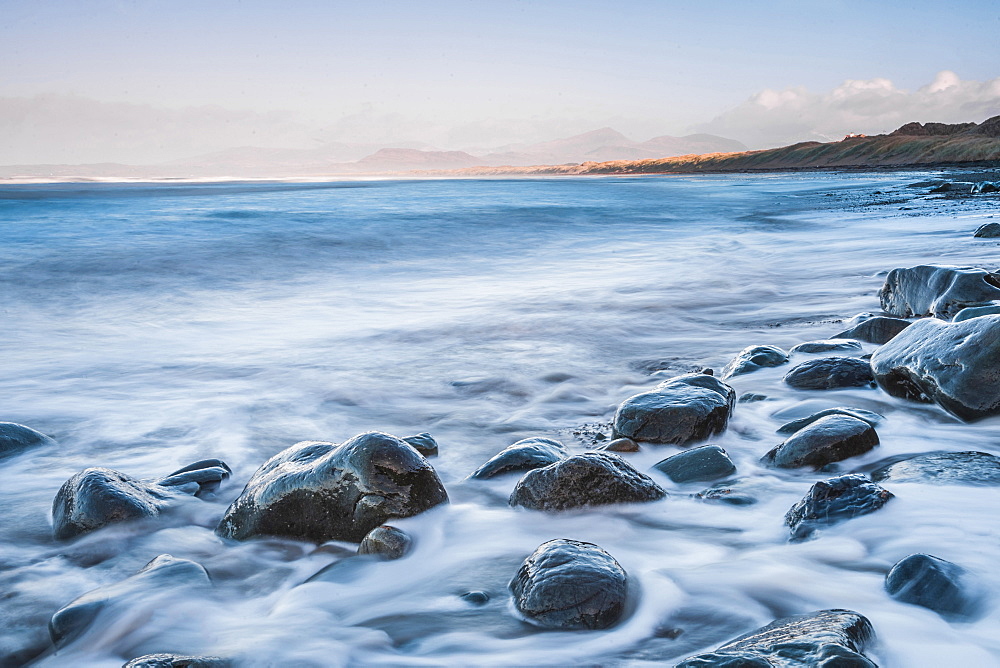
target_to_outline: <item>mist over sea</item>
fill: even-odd
[[[934,177],[934,173],[887,173],[485,180],[384,180],[301,183],[0,185],[0,420],[26,424],[55,438],[60,447],[36,449],[0,462],[0,665],[117,666],[136,656],[163,651],[231,657],[242,665],[652,665],[679,661],[784,616],[826,608],[853,609],[870,618],[879,639],[869,654],[882,667],[1000,665],[1000,539],[997,532],[1000,488],[893,484],[894,500],[880,511],[827,528],[814,540],[789,544],[783,515],[824,473],[767,469],[757,460],[784,438],[775,428],[819,409],[847,405],[881,413],[879,448],[839,464],[844,473],[894,455],[942,450],[1000,453],[1000,417],[964,425],[932,405],[911,404],[874,389],[801,392],[781,383],[787,365],[732,378],[736,392],[766,394],[767,400],[738,404],[728,430],[710,441],[723,446],[760,499],[750,507],[707,503],[689,496],[710,484],[678,485],[652,472],[671,497],[657,502],[551,514],[507,507],[517,475],[476,482],[465,478],[500,449],[530,435],[560,439],[575,453],[590,447],[571,433],[580,425],[608,422],[621,401],[675,374],[723,366],[746,345],[782,346],[831,337],[856,313],[879,310],[877,292],[890,268],[929,263],[998,267],[1000,241],[972,238],[978,225],[1000,217],[1000,200],[940,199],[908,185]],[[260,463],[295,442],[310,439],[340,442],[369,429],[404,436],[430,431],[442,449],[434,464],[452,503],[392,524],[414,536],[414,551],[399,561],[351,563],[354,544],[263,540],[232,544],[213,534],[222,515]],[[621,623],[607,631],[555,632],[533,628],[513,615],[506,586],[523,558],[553,537],[595,542],[614,556],[631,576],[633,608]],[[214,500],[189,499],[157,521],[115,525],[67,543],[52,539],[50,505],[62,482],[83,468],[100,465],[140,478],[155,478],[203,458],[221,458],[234,470]],[[130,598],[105,610],[87,632],[58,652],[49,651],[47,621],[57,609],[89,590],[120,581],[163,552],[196,561],[209,571],[214,587]],[[883,590],[884,573],[898,560],[918,551],[956,562],[976,575],[988,603],[976,619],[951,623],[929,610],[895,601]],[[641,471],[683,448],[646,445],[626,458]],[[313,573],[338,560],[346,564],[338,580],[303,584]],[[488,592],[490,603],[476,608],[459,597],[472,589]]]

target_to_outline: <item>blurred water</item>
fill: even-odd
[[[678,486],[658,478],[674,494],[660,503],[551,515],[507,508],[505,499],[518,477],[475,483],[463,479],[495,452],[523,436],[555,436],[577,451],[586,448],[566,430],[609,419],[620,401],[670,375],[707,366],[718,369],[748,344],[791,345],[835,334],[854,313],[878,309],[876,292],[888,268],[930,262],[997,267],[997,242],[971,238],[972,229],[1000,211],[995,200],[941,200],[905,186],[928,175],[911,173],[477,181],[363,181],[322,184],[86,184],[0,186],[1,420],[25,423],[58,439],[59,451],[36,451],[5,461],[0,500],[0,652],[12,666],[36,656],[46,666],[117,666],[133,656],[159,651],[221,654],[247,665],[495,665],[668,662],[716,645],[779,616],[830,607],[852,608],[870,617],[880,638],[873,654],[883,666],[1000,665],[1000,613],[992,603],[978,620],[950,624],[928,610],[895,602],[881,590],[885,570],[911,552],[928,552],[976,571],[988,595],[1000,589],[995,521],[1000,490],[896,484],[896,499],[880,512],[831,528],[815,541],[788,545],[782,515],[822,474],[762,470],[756,459],[782,439],[773,430],[789,417],[845,403],[883,413],[880,449],[844,464],[859,467],[890,455],[935,449],[1000,451],[1000,419],[960,425],[935,408],[907,404],[874,390],[798,393],[781,384],[782,368],[735,378],[737,391],[766,394],[768,401],[739,405],[729,431],[718,438],[763,500],[750,508],[707,504],[686,497],[703,486]],[[453,497],[450,506],[396,523],[416,536],[415,552],[402,561],[351,566],[342,581],[299,584],[354,546],[273,541],[226,545],[211,532],[227,505],[264,459],[301,439],[343,440],[372,428],[404,436],[429,430],[442,446],[434,465]],[[561,537],[597,542],[617,558],[634,579],[635,610],[611,631],[584,633],[538,632],[512,616],[505,586],[522,559],[543,541]],[[48,508],[62,481],[86,466],[108,466],[139,477],[156,477],[204,456],[224,458],[236,472],[216,501],[192,500],[155,524],[108,528],[67,545],[52,541]],[[47,619],[62,605],[98,585],[119,581],[162,552],[202,562],[217,584],[212,592],[136,599],[106,612],[89,632],[58,653],[47,653]],[[642,471],[679,448],[656,446],[628,458]],[[456,596],[471,589],[490,592],[490,604],[475,608]]]

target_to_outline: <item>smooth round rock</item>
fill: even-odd
[[[993,315],[1000,314],[1000,303],[995,302],[989,305],[973,307],[968,307],[961,310],[952,318],[952,322],[959,322],[987,315]]]
[[[735,405],[736,393],[730,386],[715,377],[704,374],[686,374],[665,381],[652,391],[632,396],[622,403],[616,411],[613,424],[614,438],[626,437],[638,442],[650,442],[683,445],[690,442],[704,440],[725,430]]]
[[[812,341],[799,344],[793,347],[789,352],[793,354],[800,353],[807,353],[811,354],[816,353],[832,352],[861,351],[863,346],[856,340],[841,338],[835,338],[833,339]]]
[[[425,432],[412,436],[405,437],[401,440],[408,443],[416,449],[418,453],[425,457],[437,456],[439,453],[439,446],[435,439],[429,433]]]
[[[784,424],[776,430],[777,433],[786,434],[794,433],[822,418],[832,415],[846,415],[864,421],[874,428],[884,417],[874,412],[850,407],[833,407],[835,408],[825,409],[812,414],[806,417],[791,421]]]
[[[786,513],[785,524],[791,529],[792,540],[800,540],[808,537],[817,529],[856,517],[874,512],[886,504],[894,495],[862,475],[858,474],[848,474],[815,483],[804,498],[798,502]]]
[[[767,345],[745,347],[723,370],[722,375],[723,379],[752,372],[762,368],[779,366],[788,362],[788,354],[779,347]]]
[[[833,337],[839,339],[851,339],[881,345],[889,341],[911,324],[911,322],[897,318],[881,316],[876,316],[867,319]]]
[[[888,573],[885,580],[885,589],[896,600],[928,608],[946,616],[962,616],[973,611],[975,604],[975,596],[969,592],[963,582],[967,577],[965,569],[951,562],[925,554],[913,554],[897,562]]]
[[[996,222],[989,222],[978,227],[973,236],[977,238],[996,238],[1000,237],[1000,223]]]
[[[653,468],[663,473],[675,483],[682,483],[698,481],[710,481],[736,474],[736,467],[724,449],[717,445],[704,445],[674,455],[654,464]]]
[[[627,438],[617,438],[595,448],[595,450],[601,451],[620,452],[638,452],[640,449],[639,445],[631,439]]]
[[[10,422],[0,422],[0,459],[16,455],[36,447],[43,446],[54,447],[58,445],[55,440],[44,434],[21,424]]]
[[[395,527],[384,525],[375,528],[362,539],[357,552],[360,555],[374,555],[387,560],[393,560],[401,558],[408,552],[412,541],[408,534]]]
[[[475,471],[470,477],[474,479],[486,479],[507,473],[525,471],[546,466],[565,458],[567,451],[563,444],[553,439],[532,437],[520,440],[509,446],[494,456]]]
[[[486,592],[480,591],[470,591],[461,595],[460,598],[472,605],[481,606],[489,602],[490,598]]]
[[[1000,486],[1000,458],[988,453],[973,451],[963,452],[937,452],[918,455],[882,466],[871,473],[871,478],[877,482],[917,483],[943,485]]]
[[[765,465],[781,468],[796,468],[809,466],[818,469],[832,463],[863,454],[869,451],[879,444],[879,438],[874,428],[866,421],[847,415],[828,415],[804,427],[767,453],[761,460]]]
[[[808,361],[795,367],[784,376],[784,382],[797,389],[810,390],[823,390],[854,387],[868,387],[874,385],[875,380],[871,367],[867,361],[849,357],[827,357]]]
[[[931,316],[948,320],[964,308],[981,305],[1000,299],[1000,276],[982,268],[939,265],[922,265],[910,268],[899,268],[891,270],[878,294],[883,310],[891,315],[902,317],[915,317]]]

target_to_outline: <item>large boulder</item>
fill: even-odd
[[[866,319],[850,328],[837,334],[831,338],[857,340],[882,345],[889,341],[910,325],[910,321],[897,318],[881,316],[875,316]]]
[[[969,578],[967,571],[954,563],[925,554],[913,554],[897,562],[888,573],[885,580],[885,589],[896,600],[928,608],[948,617],[962,617],[973,612],[977,603],[977,598],[968,582]]]
[[[778,619],[765,626],[726,643],[713,652],[692,657],[676,665],[675,668],[799,668],[814,667],[837,668],[877,668],[862,652],[875,636],[872,625],[866,617],[854,611],[839,609],[830,609]]]
[[[0,460],[39,446],[57,446],[56,442],[48,436],[26,426],[11,422],[0,422]]]
[[[948,320],[965,307],[982,305],[1000,298],[1000,276],[981,268],[931,265],[922,265],[910,268],[898,268],[890,271],[883,286],[878,293],[883,310],[892,315],[902,317],[915,317],[932,316]]]
[[[601,505],[655,501],[666,496],[666,492],[649,477],[635,469],[620,457],[610,453],[593,451],[572,456],[548,466],[530,471],[524,475],[514,488],[509,500],[510,505],[540,510],[558,510]]]
[[[705,374],[686,374],[665,381],[652,391],[632,396],[620,405],[614,417],[614,438],[626,437],[632,440],[683,445],[690,442],[704,440],[726,429],[735,404],[736,393],[730,386],[713,376]]]
[[[1000,315],[990,315],[955,323],[946,323],[932,318],[918,321],[874,354],[870,362],[878,384],[891,395],[918,401],[934,402],[960,419],[970,421],[1000,413]]]
[[[858,474],[848,474],[814,483],[804,498],[798,502],[786,513],[785,524],[790,528],[792,539],[797,540],[807,538],[817,529],[856,517],[874,512],[884,506],[894,495],[870,480],[866,476]]]
[[[893,462],[878,468],[871,473],[871,477],[874,481],[899,483],[912,482],[928,484],[945,485],[994,486],[1000,485],[1000,458],[988,453],[972,451],[963,452],[940,452],[926,453]]]
[[[532,437],[520,440],[509,446],[491,458],[474,472],[470,477],[474,479],[486,479],[502,474],[529,470],[549,465],[566,457],[567,451],[563,444],[553,439]]]
[[[612,556],[595,544],[558,538],[542,544],[524,561],[509,585],[517,610],[530,622],[546,628],[569,630],[580,629],[604,629],[616,623],[625,611],[628,583],[626,572]]]
[[[412,516],[448,501],[448,496],[435,470],[411,445],[393,436],[378,432],[366,432],[340,444],[316,441],[300,442],[275,455],[256,471],[241,494],[229,507],[216,530],[220,536],[238,540],[267,536],[283,537],[320,542],[331,540],[361,541],[367,533],[391,519]]]
[[[784,377],[785,382],[796,389],[823,390],[853,387],[866,387],[874,385],[875,380],[868,361],[849,357],[826,357],[808,361],[798,365],[789,371]]]
[[[729,476],[736,473],[736,467],[724,449],[717,445],[704,445],[674,455],[654,464],[653,468],[663,473],[675,483],[684,483],[698,481],[710,481]]]
[[[879,439],[875,430],[868,422],[848,415],[834,415],[823,417],[798,431],[766,454],[761,461],[767,465],[782,468],[795,468],[808,466],[819,469],[831,463],[836,462],[865,453],[879,444]]]
[[[788,354],[777,346],[763,345],[745,347],[723,370],[722,375],[723,379],[752,372],[762,368],[779,366],[789,361]]]

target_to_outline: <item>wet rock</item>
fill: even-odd
[[[893,338],[911,324],[911,322],[897,318],[881,316],[876,316],[867,319],[833,337],[839,339],[852,339],[880,345],[884,344]]]
[[[849,357],[827,357],[808,361],[795,367],[784,376],[784,381],[789,385],[797,389],[822,390],[852,387],[865,387],[874,385],[874,376],[868,362],[863,360]]]
[[[972,307],[965,308],[961,310],[952,318],[952,322],[960,322],[982,316],[1000,314],[1000,302],[994,302],[989,305]]]
[[[486,592],[480,591],[470,591],[461,595],[460,598],[469,603],[476,606],[482,606],[489,602],[490,598]]]
[[[790,434],[798,431],[822,418],[832,415],[846,415],[866,422],[873,427],[877,425],[884,417],[874,412],[850,407],[836,407],[816,412],[806,417],[791,421],[778,428],[777,433],[786,434]]]
[[[228,660],[219,657],[209,656],[185,656],[173,654],[151,654],[133,659],[124,665],[123,668],[229,668],[234,665]]]
[[[418,453],[425,457],[437,456],[439,452],[439,446],[435,439],[428,433],[424,432],[414,436],[405,437],[402,440],[408,443],[416,449]]]
[[[313,441],[300,442],[274,456],[257,470],[240,496],[229,508],[216,530],[220,536],[240,540],[264,536],[275,536],[322,542],[329,540],[361,541],[367,533],[390,519],[416,515],[448,500],[448,496],[434,469],[412,446],[390,435],[378,432],[366,432],[341,444]]]
[[[638,444],[630,438],[617,438],[599,446],[595,449],[600,451],[623,452],[638,452],[640,449]]]
[[[395,527],[385,525],[374,528],[362,540],[357,551],[358,555],[374,555],[387,560],[394,560],[405,556],[410,547],[412,541],[408,534]]]
[[[762,401],[767,400],[767,395],[757,393],[749,392],[740,396],[738,400],[739,403],[754,403]]]
[[[566,447],[558,441],[546,438],[526,438],[509,446],[493,457],[475,471],[470,477],[474,479],[486,479],[502,474],[529,470],[543,467],[563,459],[567,455]]]
[[[755,505],[758,501],[757,497],[750,493],[737,487],[730,485],[717,485],[696,494],[695,498],[701,499],[706,501],[721,502],[729,505],[742,506]]]
[[[230,477],[232,472],[229,466],[223,461],[216,459],[206,459],[194,463],[180,469],[157,481],[158,486],[171,487],[191,493],[200,498],[213,495],[224,481]]]
[[[964,452],[938,452],[922,454],[888,464],[878,468],[871,473],[871,478],[878,482],[911,482],[941,485],[958,485],[989,486],[1000,485],[1000,458],[988,453],[972,451]]]
[[[862,653],[875,636],[870,620],[859,613],[841,609],[830,609],[778,619],[759,629],[730,641],[713,652],[692,657],[676,665],[675,668],[795,668],[815,667],[838,668],[875,668],[875,664]]]
[[[45,446],[53,447],[57,445],[56,441],[42,433],[23,425],[11,422],[0,422],[0,459],[2,459],[19,454],[34,447]]]
[[[541,627],[566,630],[579,629],[603,629],[614,625],[624,613],[628,586],[626,572],[612,556],[595,544],[575,540],[557,539],[542,544],[524,561],[509,585],[517,610],[529,621]]]
[[[683,445],[689,442],[703,440],[726,429],[736,400],[736,393],[730,386],[715,377],[702,374],[687,374],[664,381],[652,391],[632,396],[620,405],[615,415],[613,432],[615,438],[626,437],[639,442],[643,441]]]
[[[806,496],[792,507],[785,515],[785,524],[790,528],[793,541],[806,538],[817,529],[876,511],[887,503],[894,495],[862,475],[856,474],[849,474],[817,482],[812,486]]]
[[[863,454],[879,444],[879,439],[875,430],[868,422],[848,415],[828,415],[817,420],[798,431],[766,454],[761,461],[766,465],[781,468],[795,468],[809,466],[819,470],[828,464]]]
[[[980,238],[995,238],[1000,237],[1000,223],[996,222],[991,222],[981,225],[975,232],[973,237]]]
[[[928,608],[948,617],[961,617],[972,613],[976,606],[976,598],[965,583],[968,579],[967,571],[954,563],[925,554],[913,554],[897,562],[888,573],[885,580],[885,589],[896,600]]]
[[[793,347],[790,352],[794,354],[797,353],[807,353],[811,354],[815,353],[853,351],[860,351],[862,347],[859,341],[846,338],[835,338],[833,339],[812,341],[799,344]]]
[[[516,485],[509,499],[510,505],[540,510],[561,510],[591,506],[654,501],[667,496],[666,492],[649,477],[639,472],[617,455],[604,452],[586,452],[526,473]]]
[[[724,449],[717,445],[704,445],[676,454],[657,463],[652,467],[663,473],[675,483],[682,483],[698,481],[710,481],[732,475],[736,472],[736,467]]]
[[[919,321],[874,353],[871,363],[878,384],[891,395],[918,401],[932,401],[962,420],[969,421],[1000,413],[1000,315],[988,315],[956,323],[945,323],[931,318]]]
[[[970,194],[984,194],[996,192],[1000,192],[1000,182],[981,181],[974,184],[970,190]]]
[[[944,319],[950,319],[963,308],[985,304],[1000,298],[1000,276],[981,268],[929,265],[922,265],[917,267],[892,269],[878,295],[883,309],[889,314],[902,317],[914,317],[931,316]]]
[[[93,590],[79,597],[56,612],[49,621],[49,632],[54,645],[61,648],[82,634],[102,611],[110,606],[123,605],[128,601],[140,598],[148,598],[157,592],[171,590],[182,587],[207,589],[212,584],[203,566],[192,561],[164,554],[155,558],[135,574],[120,582]]]
[[[788,354],[778,347],[765,345],[745,347],[723,370],[722,378],[727,379],[733,376],[749,373],[762,368],[779,366],[788,362]]]

